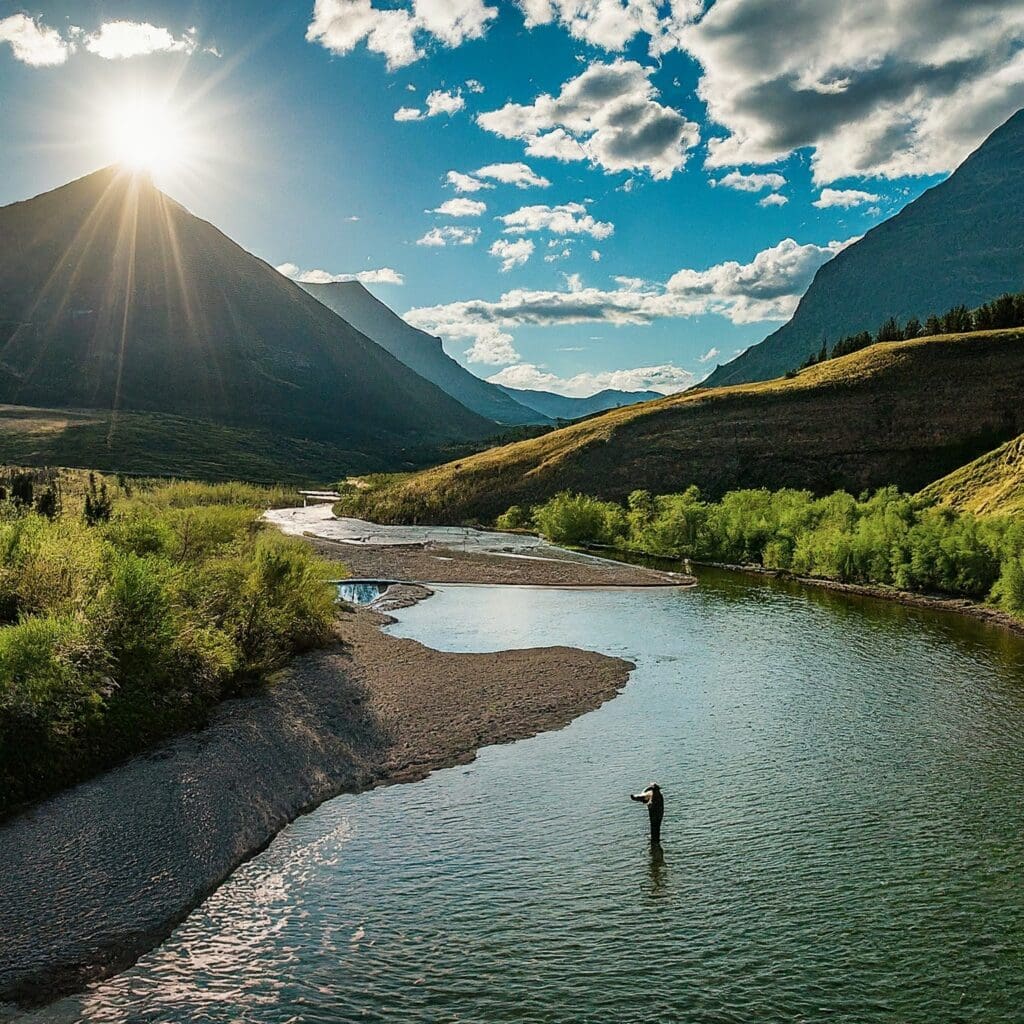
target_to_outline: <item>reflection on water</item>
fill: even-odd
[[[475,764],[437,773],[423,782],[332,800],[288,829],[134,968],[91,993],[40,1012],[36,1020],[140,1021],[651,1022],[1016,1022],[1024,1001],[1024,649],[1019,642],[968,620],[710,573],[697,591],[564,592],[513,588],[439,588],[438,596],[402,613],[394,632],[454,651],[568,643],[632,657],[639,666],[622,696],[559,732],[484,751]],[[627,797],[655,777],[667,799],[661,851],[650,849],[646,818]]]
[[[384,593],[387,589],[389,584],[376,581],[363,581],[353,582],[349,581],[336,584],[338,600],[352,604],[361,605],[370,604]]]

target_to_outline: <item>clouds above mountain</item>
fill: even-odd
[[[400,285],[404,284],[404,276],[392,268],[386,267],[350,273],[332,273],[321,269],[303,270],[294,263],[287,262],[274,268],[284,276],[301,283],[321,284],[357,281],[364,284],[379,284]]]
[[[531,363],[519,363],[504,368],[487,379],[492,383],[514,388],[550,391],[568,397],[587,397],[605,389],[628,391],[655,390],[667,395],[689,388],[696,380],[693,373],[673,364],[598,372],[584,372],[568,377],[562,377]]]
[[[571,202],[555,206],[541,205],[526,206],[497,218],[504,226],[504,232],[510,234],[521,234],[544,231],[557,235],[588,235],[599,240],[608,238],[614,231],[613,223],[597,221],[587,210],[583,203]]]
[[[788,238],[756,254],[748,264],[729,260],[703,270],[681,269],[662,284],[627,278],[617,279],[615,288],[586,287],[576,274],[569,276],[565,290],[513,289],[494,301],[475,299],[410,310],[405,318],[416,327],[452,340],[472,340],[493,354],[499,344],[513,345],[514,337],[510,332],[520,327],[596,323],[646,326],[660,319],[692,317],[712,313],[738,324],[788,320],[819,266],[857,239],[831,242],[827,245],[801,244]]]
[[[498,239],[489,248],[489,254],[499,259],[502,264],[501,268],[504,273],[516,267],[525,264],[533,253],[535,248],[535,243],[529,239],[520,239],[514,240]]]
[[[679,46],[694,56],[703,67],[698,90],[711,119],[727,131],[709,143],[709,166],[770,163],[806,146],[812,150],[812,169],[818,184],[853,175],[892,177],[950,171],[995,126],[1024,104],[1024,6],[1017,0],[863,0],[823,3],[818,0],[717,0],[700,19],[684,26],[677,36]]]
[[[685,164],[688,152],[700,141],[699,127],[673,108],[659,103],[659,93],[650,79],[655,67],[645,67],[637,62],[618,59],[610,63],[594,63],[576,77],[564,83],[558,95],[541,94],[530,104],[509,103],[499,109],[478,115],[477,122],[485,130],[503,138],[522,140],[529,155],[554,158],[563,161],[586,161],[607,171],[646,170],[656,179],[669,178]]]

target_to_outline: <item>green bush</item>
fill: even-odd
[[[614,503],[601,501],[579,494],[562,492],[534,510],[533,519],[537,528],[543,536],[555,543],[577,546],[592,544],[615,544],[623,538],[628,528],[627,518],[623,509]]]
[[[24,504],[0,503],[0,817],[18,803],[84,777],[181,728],[200,724],[216,702],[261,678],[295,652],[326,641],[335,615],[334,589],[328,582],[339,568],[320,561],[306,544],[265,529],[259,521],[266,500],[279,498],[279,491],[242,485],[135,482],[131,489],[92,477],[76,501],[69,485],[71,511],[59,512],[52,521]],[[82,501],[105,494],[112,500],[109,516],[84,516]]]

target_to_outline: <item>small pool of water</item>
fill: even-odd
[[[382,581],[343,581],[336,584],[338,600],[351,604],[362,605],[370,604],[384,593],[390,584]]]
[[[1017,639],[966,619],[766,581],[702,572],[700,588],[597,591],[455,587],[400,613],[392,632],[458,652],[565,643],[633,658],[638,666],[623,695],[560,731],[484,751],[473,764],[436,773],[424,782],[336,798],[293,824],[191,915],[164,944],[119,977],[32,1016],[38,1021],[209,1022],[392,1022],[396,1024],[616,1022],[693,1024],[1018,1022],[1024,1005],[1024,645]],[[651,856],[644,813],[627,795],[656,780],[667,798],[662,856]]]

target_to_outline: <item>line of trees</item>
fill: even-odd
[[[332,634],[335,591],[328,581],[339,569],[316,558],[308,545],[262,528],[259,518],[265,507],[288,503],[283,492],[238,484],[136,483],[131,486],[80,474],[61,484],[62,506],[51,516],[38,512],[21,478],[0,503],[0,818],[18,804],[86,777],[176,731],[201,725],[212,706],[279,666],[291,652],[322,643]]]
[[[911,340],[922,337],[1020,327],[1024,326],[1024,293],[1008,293],[973,310],[961,305],[953,307],[942,314],[931,314],[923,323],[914,316],[903,325],[893,317],[888,318],[875,332],[865,331],[843,337],[830,349],[826,342],[801,365],[800,369],[861,350],[875,343]]]
[[[806,491],[754,489],[733,491],[716,502],[704,501],[696,487],[679,494],[656,495],[644,490],[633,491],[625,505],[564,491],[531,510],[516,505],[497,520],[499,528],[534,528],[553,542],[575,546],[604,545],[664,557],[754,565],[858,584],[880,584],[912,592],[937,593],[992,602],[1013,613],[1024,613],[1024,519],[1017,517],[977,518],[889,488],[856,497],[842,491],[820,498]]]

